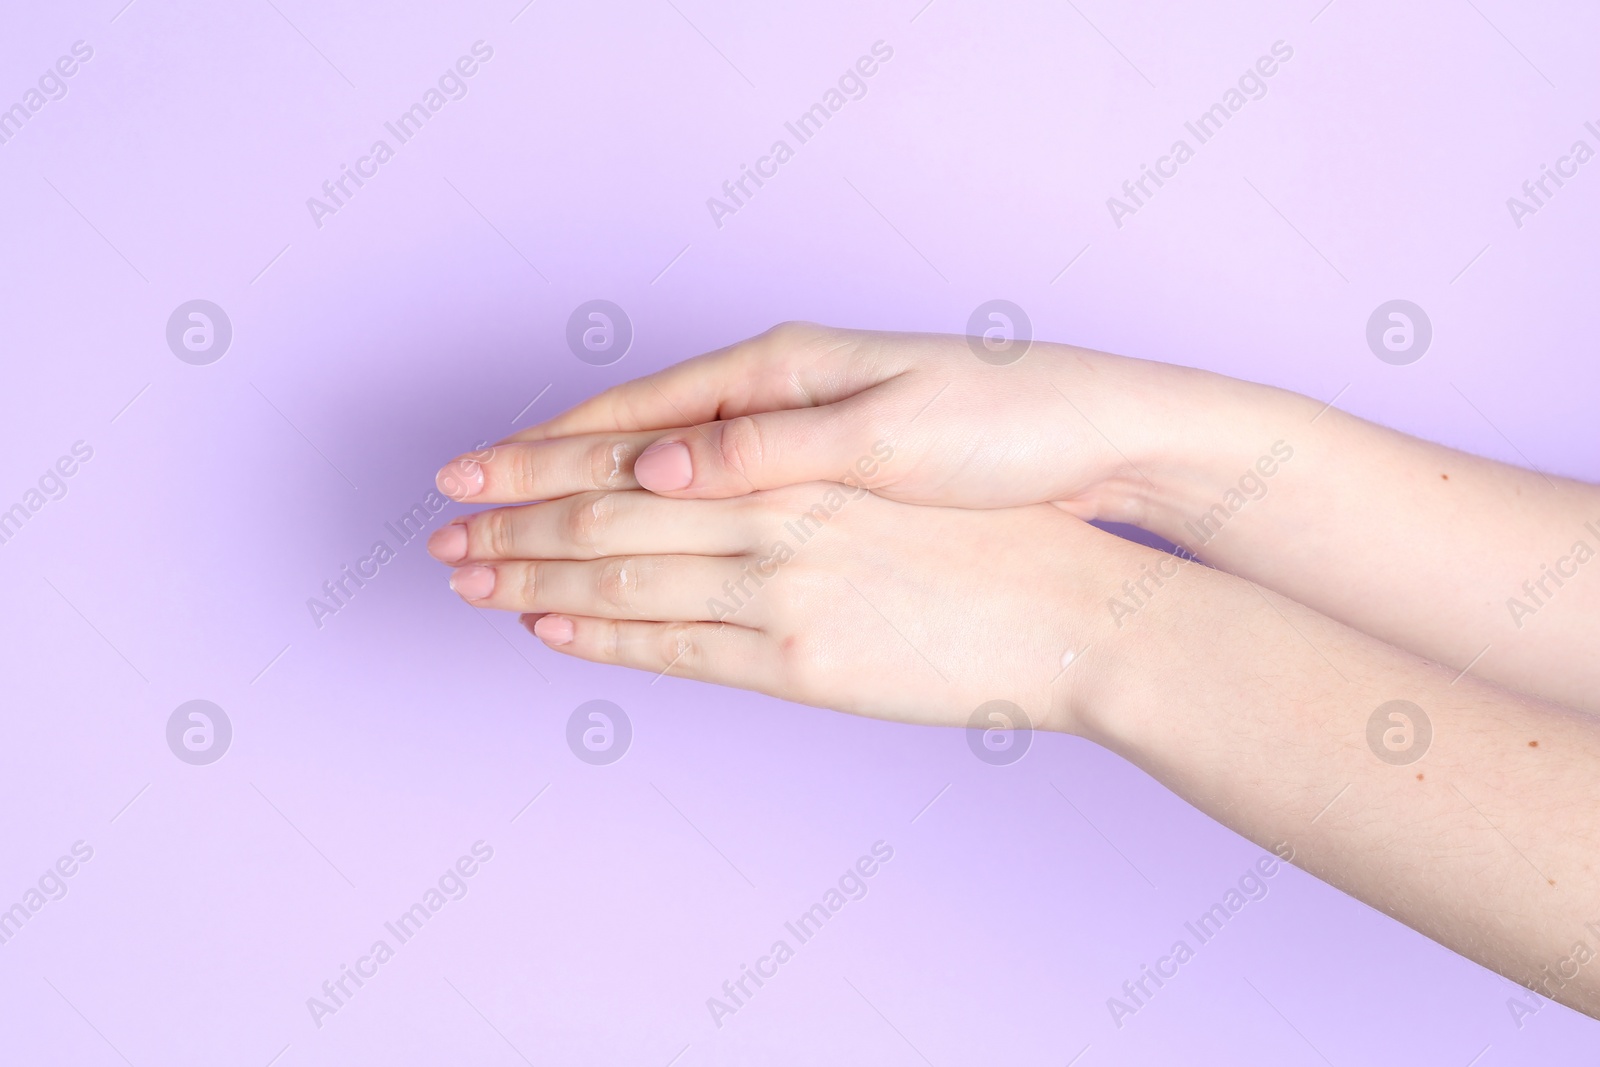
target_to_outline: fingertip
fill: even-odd
[[[571,642],[574,636],[575,628],[572,620],[561,615],[545,615],[538,617],[531,627],[532,633],[548,645],[553,647],[565,645]]]
[[[493,568],[478,564],[472,564],[454,570],[449,580],[451,589],[467,601],[478,601],[486,599],[493,594],[496,583],[496,575]]]
[[[465,524],[460,521],[454,521],[432,533],[427,542],[427,550],[432,557],[443,563],[454,564],[465,558],[468,552],[468,536]]]
[[[458,502],[466,500],[482,492],[485,485],[485,478],[482,465],[477,461],[469,458],[461,457],[444,466],[436,475],[436,485],[439,491],[451,499]]]

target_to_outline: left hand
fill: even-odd
[[[789,322],[745,341],[606,390],[548,421],[516,433],[484,452],[458,457],[437,473],[438,488],[457,501],[504,504],[550,499],[582,491],[644,488],[677,499],[725,498],[821,480],[853,480],[892,500],[945,507],[1004,508],[1051,502],[1079,517],[1147,526],[1200,486],[1236,477],[1236,453],[1243,447],[1254,462],[1260,422],[1286,400],[1295,411],[1314,402],[1209,373],[1038,341],[1015,364],[991,365],[974,354],[975,339],[950,335],[880,333]]]

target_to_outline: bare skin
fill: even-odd
[[[549,647],[582,658],[740,686],[816,705],[904,721],[965,726],[983,703],[1010,700],[1038,728],[1075,732],[1121,753],[1212,816],[1453,949],[1571,1006],[1600,1017],[1600,961],[1574,949],[1600,945],[1600,717],[1600,560],[1578,559],[1577,542],[1600,548],[1600,494],[1594,487],[1510,468],[1381,429],[1301,397],[1200,372],[1039,344],[1018,364],[997,368],[975,359],[963,338],[861,334],[795,325],[623,386],[441,471],[440,487],[457,499],[523,505],[480,512],[435,533],[429,544],[469,603],[517,611]],[[1082,520],[1132,522],[1198,552],[1214,569],[1115,538]]]

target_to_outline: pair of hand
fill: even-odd
[[[977,359],[966,338],[878,335],[792,325],[614,389],[441,471],[439,487],[457,500],[496,505],[435,531],[429,551],[455,567],[453,586],[471,605],[516,610],[549,647],[587,659],[754,689],[788,699],[905,721],[1005,729],[984,710],[1002,699],[1021,708],[1032,726],[1078,732],[1128,758],[1204,811],[1391,915],[1517,980],[1600,1018],[1600,981],[1573,948],[1575,932],[1592,920],[1600,837],[1594,770],[1600,763],[1600,656],[1595,655],[1600,586],[1588,579],[1600,489],[1464,454],[1375,426],[1304,397],[1206,373],[1044,344],[1007,367]],[[1205,555],[1215,571],[1104,533],[1085,519],[1131,523]]]
[[[1082,682],[1093,667],[1072,661],[1114,622],[1106,599],[1166,557],[1090,527],[1082,518],[1138,521],[1149,486],[1147,474],[1096,427],[1100,420],[1126,428],[1114,398],[1137,392],[1146,364],[1041,344],[1019,363],[999,368],[975,358],[964,337],[876,335],[790,324],[607,392],[439,471],[439,488],[460,502],[520,505],[477,512],[434,532],[429,552],[454,568],[452,587],[474,606],[516,611],[547,646],[582,658],[757,690],[800,702],[904,721],[964,725],[976,707],[999,698],[1020,705],[1036,728],[1076,729]]]

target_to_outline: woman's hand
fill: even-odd
[[[1169,558],[1103,533],[1047,506],[989,511],[913,507],[834,483],[813,483],[721,501],[678,501],[636,491],[584,493],[551,502],[479,512],[434,532],[428,551],[455,568],[452,587],[474,606],[517,611],[549,647],[580,658],[741,687],[800,702],[902,721],[965,726],[979,705],[1002,699],[1022,707],[1034,728],[1075,729],[1069,694],[1083,663],[1064,670],[1064,656],[1084,650],[1092,632],[1107,628],[1106,588],[1139,574],[1144,557]]]
[[[1215,375],[1058,345],[1034,343],[1019,361],[998,367],[977,357],[971,339],[955,336],[873,333],[787,323],[755,338],[613,388],[547,422],[506,438],[487,455],[462,456],[439,472],[439,487],[457,500],[502,504],[554,498],[585,490],[647,488],[660,495],[683,498],[724,498],[816,480],[849,480],[895,501],[956,507],[993,508],[1055,502],[1079,517],[1138,523],[1163,485],[1191,480],[1187,467],[1208,453],[1207,438],[1236,432],[1238,421],[1223,416],[1223,398],[1254,387]],[[893,460],[873,463],[873,452],[888,446]]]

